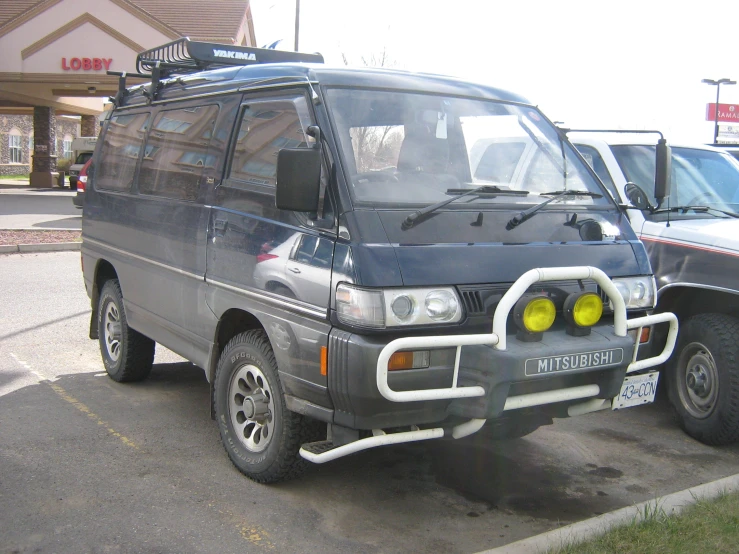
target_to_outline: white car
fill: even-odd
[[[316,235],[304,233],[295,233],[281,244],[265,243],[257,257],[257,263],[253,275],[254,283],[257,288],[306,302],[318,306],[323,305],[328,301],[325,283],[330,279],[331,265],[333,254],[333,242]]]
[[[632,204],[626,211],[635,231],[646,247],[657,282],[658,294],[657,311],[673,311],[680,320],[679,340],[665,371],[670,399],[681,425],[688,434],[705,443],[716,445],[739,441],[739,281],[739,162],[722,150],[706,146],[671,146],[671,194],[659,205],[653,194],[655,178],[655,141],[645,140],[645,136],[609,136],[606,141],[598,134],[571,132],[569,137],[617,200],[625,205]]]

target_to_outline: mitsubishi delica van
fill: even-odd
[[[435,439],[460,439],[479,431],[493,438],[521,436],[558,418],[652,402],[658,373],[648,370],[670,357],[678,326],[672,313],[650,314],[655,304],[655,284],[646,253],[623,212],[566,137],[538,109],[516,94],[450,78],[397,71],[324,67],[321,56],[180,40],[139,54],[136,76],[151,82],[127,88],[123,73],[88,173],[83,222],[82,269],[92,308],[90,337],[99,340],[104,367],[115,382],[142,380],[150,371],[157,342],[203,368],[212,390],[211,410],[229,456],[237,468],[256,482],[273,482],[296,475],[307,462],[322,463],[376,446]],[[638,348],[655,324],[667,328],[664,350],[647,359]],[[654,195],[665,196],[670,182],[658,178]],[[657,152],[658,166],[670,158]]]

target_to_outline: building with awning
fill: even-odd
[[[0,175],[31,173],[31,186],[48,187],[54,183],[58,159],[71,155],[69,145],[75,136],[98,136],[98,115],[103,111],[105,100],[116,93],[118,77],[107,75],[107,71],[135,72],[135,58],[139,52],[185,36],[194,40],[255,47],[255,34],[248,0],[0,0],[0,160]]]

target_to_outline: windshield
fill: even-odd
[[[603,190],[574,152],[572,146],[561,138],[554,127],[534,108],[493,101],[404,92],[333,88],[328,90],[328,102],[343,153],[352,196],[356,203],[381,207],[424,205],[439,202],[468,189],[493,185],[506,189],[529,192],[519,196],[487,194],[470,195],[444,208],[453,209],[474,204],[476,209],[485,204],[536,204],[548,198],[539,194],[565,190],[578,190],[604,194]],[[558,204],[608,205],[608,199],[574,196],[550,206],[555,210]]]
[[[718,209],[735,212],[739,209],[739,166],[736,161],[724,153],[706,150],[677,147],[672,147],[672,180],[669,204],[663,202],[663,207],[674,206],[707,206]],[[627,145],[618,145],[611,148],[627,180],[639,185],[649,196],[652,204],[657,205],[654,196],[655,146]]]
[[[77,164],[84,164],[92,157],[93,153],[94,152],[83,152],[78,155],[74,163]]]

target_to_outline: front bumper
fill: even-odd
[[[502,353],[508,351],[506,327],[509,314],[514,305],[535,282],[570,279],[593,279],[606,294],[613,304],[614,323],[612,328],[598,327],[599,331],[605,340],[614,342],[617,348],[626,348],[625,338],[632,345],[616,367],[623,367],[624,374],[660,365],[670,357],[676,341],[678,327],[676,315],[666,312],[628,320],[623,299],[615,286],[603,271],[593,267],[585,267],[546,268],[532,269],[520,277],[502,298],[494,314],[492,333],[473,335],[399,338],[386,345],[377,361],[376,385],[383,397],[395,402],[413,402],[427,400],[466,398],[486,396],[487,392],[482,385],[462,385],[459,379],[462,347],[481,346],[490,347]],[[454,377],[451,387],[408,391],[394,391],[388,384],[388,361],[394,352],[435,347],[455,347],[457,352],[454,370]],[[629,330],[636,329],[638,338],[642,327],[654,325],[660,323],[669,323],[668,339],[660,355],[637,361],[638,350],[627,335]],[[533,398],[526,395],[506,399],[506,410],[597,396],[601,391],[594,392],[592,387],[585,391],[569,387],[545,396],[535,392],[538,396]],[[583,342],[584,337],[573,337],[566,351],[556,344],[551,344],[550,356],[571,354],[569,348],[576,343],[584,345],[578,352],[585,353],[593,351]],[[498,371],[494,366],[489,371]]]
[[[487,419],[498,417],[505,411],[540,406],[555,409],[554,416],[575,415],[604,408],[618,392],[626,374],[662,364],[671,356],[677,336],[677,317],[670,312],[628,319],[623,298],[605,273],[594,267],[534,268],[521,276],[504,295],[494,312],[492,333],[398,338],[385,345],[376,358],[375,383],[365,382],[366,372],[360,371],[350,380],[345,372],[329,372],[329,388],[335,403],[335,424],[356,428],[372,427],[374,436],[359,440],[318,453],[302,449],[300,454],[308,460],[319,463],[374,446],[449,436],[460,438],[478,431]],[[536,343],[507,342],[506,328],[509,314],[514,305],[535,282],[567,279],[594,280],[611,300],[613,307],[613,325],[599,325],[586,337],[572,337],[561,331],[545,332],[546,339]],[[404,383],[398,375],[389,376],[388,363],[395,351],[430,350],[453,355],[451,379],[447,365],[445,384],[443,374],[424,382],[425,388],[413,388],[411,374]],[[660,355],[637,361],[640,328],[668,322],[669,329],[666,345]],[[417,425],[444,420],[450,416],[469,420],[450,428],[419,429]],[[351,347],[351,335],[347,334],[343,348],[344,361],[349,362],[349,352],[363,350]],[[387,435],[381,428],[410,425],[411,430]],[[329,344],[329,368],[333,367],[332,358],[343,353]],[[357,358],[350,367],[367,367]],[[633,337],[628,330],[637,330]]]
[[[84,192],[77,192],[77,193],[72,199],[74,205],[79,208],[83,208],[84,202]]]

